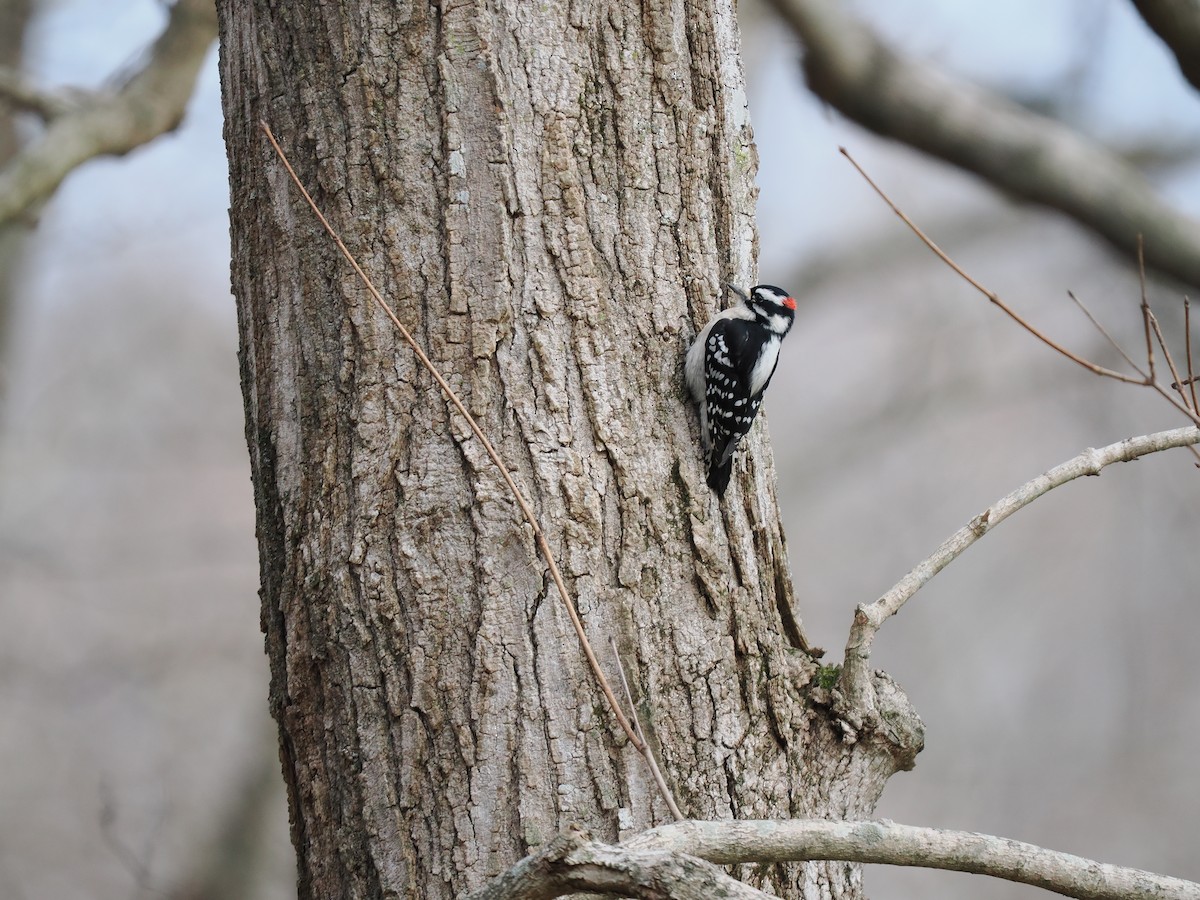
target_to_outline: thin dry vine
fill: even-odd
[[[267,123],[261,121],[260,126],[291,178],[318,219],[378,306],[385,312],[403,338],[481,443],[511,492],[531,529],[558,592],[566,608],[588,663],[616,719],[630,742],[646,762],[662,797],[676,820],[685,818],[673,797],[660,770],[651,748],[639,735],[640,725],[635,729],[623,711],[591,647],[575,604],[568,591],[543,532],[532,509],[496,450],[474,418],[371,281],[339,235],[323,214],[301,181]]]

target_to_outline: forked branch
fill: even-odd
[[[1137,372],[1137,377],[1101,366],[1075,353],[1048,337],[1004,302],[995,291],[988,288],[968,273],[957,263],[916,224],[867,173],[843,146],[839,150],[875,192],[918,238],[921,242],[954,272],[1035,338],[1069,360],[1097,375],[1125,383],[1148,387],[1155,391],[1195,424],[1200,425],[1200,410],[1180,391],[1181,399],[1177,399],[1156,377],[1153,344],[1151,332],[1158,329],[1157,322],[1147,300],[1145,288],[1145,270],[1140,237],[1137,243],[1137,256],[1142,283],[1142,312],[1146,339],[1147,371],[1143,372],[1116,343],[1109,334],[1072,293],[1071,298]],[[1176,371],[1174,362],[1159,330],[1159,341],[1171,371]],[[1181,382],[1176,374],[1176,385]]]
[[[881,597],[872,603],[858,606],[847,644],[839,685],[841,699],[839,711],[853,726],[874,709],[874,692],[871,685],[870,654],[874,638],[884,621],[897,612],[918,590],[992,528],[1049,491],[1082,476],[1096,475],[1113,463],[1131,461],[1151,453],[1200,443],[1200,428],[1190,426],[1127,439],[1099,449],[1089,449],[1028,482],[989,506],[943,542],[931,556],[920,563]]]
[[[49,94],[14,76],[11,72],[0,78],[0,95],[19,107],[36,111],[49,122],[43,134],[22,149],[0,172],[0,225],[26,214],[51,195],[69,173],[88,160],[101,155],[122,155],[177,127],[183,116],[204,60],[218,33],[214,0],[178,0],[170,9],[168,24],[153,46],[147,62],[114,93]]]
[[[1149,265],[1188,284],[1200,284],[1200,223],[1163,200],[1144,176],[1106,148],[1064,124],[1032,112],[988,90],[897,51],[850,11],[851,5],[830,0],[768,0],[803,42],[803,64],[807,85],[814,94],[862,126],[973,173],[1014,196],[1060,210],[1132,258],[1137,234],[1145,234]],[[1160,0],[1156,5],[1195,6],[1195,0]]]
[[[950,537],[931,555],[875,602],[858,606],[848,640],[834,705],[846,726],[853,730],[874,719],[875,701],[869,662],[873,639],[885,620],[894,614],[925,584],[995,525],[1048,491],[1082,475],[1096,475],[1109,464],[1176,447],[1194,448],[1200,441],[1200,428],[1187,427],[1124,440],[1099,450],[1090,449],[1043,474],[990,506]],[[877,194],[932,253],[1027,332],[1059,354],[1095,374],[1121,382],[1152,388],[1195,424],[1200,425],[1200,412],[1194,393],[1185,387],[1193,381],[1190,332],[1186,337],[1187,379],[1182,379],[1147,298],[1142,243],[1138,240],[1137,255],[1141,286],[1141,308],[1145,337],[1146,369],[1141,369],[1074,294],[1069,296],[1137,374],[1131,375],[1100,366],[1055,342],[1009,307],[998,295],[969,274],[913,222],[873,180],[844,147],[839,150]],[[1175,380],[1170,389],[1157,380],[1155,365],[1155,339]],[[1185,330],[1190,330],[1190,305],[1185,300]]]
[[[552,898],[576,891],[602,891],[640,897],[766,897],[707,865],[828,860],[931,868],[985,875],[1038,887],[1081,900],[1200,900],[1200,884],[1147,871],[1111,865],[1017,841],[984,834],[908,826],[885,821],[769,820],[683,821],[644,832],[615,847],[592,841],[585,831],[573,827],[541,851],[526,858],[498,879],[465,900],[516,900],[520,898]],[[678,881],[665,881],[675,872],[682,873]]]

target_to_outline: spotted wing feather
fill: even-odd
[[[768,350],[768,359],[759,358],[756,366],[756,354],[751,352],[751,323],[739,318],[728,318],[715,321],[707,337],[705,347],[705,416],[712,440],[708,450],[708,484],[722,496],[730,479],[733,453],[753,423],[777,362],[778,340]]]

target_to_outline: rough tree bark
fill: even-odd
[[[531,496],[604,664],[616,679],[608,641],[616,640],[665,772],[686,814],[695,817],[869,816],[886,779],[920,749],[920,725],[901,694],[878,680],[886,728],[863,727],[845,741],[801,644],[765,431],[756,428],[723,505],[704,487],[695,414],[685,399],[681,363],[688,339],[717,306],[722,281],[753,282],[755,150],[747,117],[736,24],[730,0],[676,4],[558,0],[458,4],[341,0],[224,2],[219,3],[223,93],[231,170],[233,275],[261,560],[262,612],[303,897],[451,896],[483,884],[574,821],[611,841],[669,818],[638,756],[619,733],[584,663],[567,617],[499,474],[323,235],[257,129],[267,119],[331,220],[486,429]],[[840,862],[745,869],[747,881],[812,898],[857,894],[859,871]]]

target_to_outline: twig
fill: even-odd
[[[1157,340],[1163,352],[1164,357],[1174,380],[1173,385],[1180,385],[1177,389],[1184,404],[1188,404],[1188,396],[1184,392],[1182,383],[1172,355],[1166,343],[1157,317],[1147,308],[1147,312]]]
[[[1139,277],[1141,308],[1143,320],[1148,370],[1147,378],[1150,383],[1156,381],[1154,349],[1151,334],[1151,322],[1152,314],[1149,304],[1146,284],[1142,235],[1139,234],[1137,240],[1137,258]]]
[[[922,231],[870,177],[845,148],[841,146],[840,151],[876,193],[920,240],[953,271],[1033,336],[1069,360],[1098,375],[1125,383],[1152,388],[1192,422],[1200,426],[1200,411],[1192,409],[1188,404],[1179,401],[1155,377],[1149,308],[1145,293],[1143,266],[1143,314],[1148,354],[1149,374],[1138,378],[1100,366],[1068,350],[1047,337],[1004,303],[997,294],[970,275]]]
[[[1147,376],[1096,318],[1081,300],[1069,289],[1067,293],[1070,298],[1110,344],[1134,370],[1146,380]]]
[[[1200,420],[1197,416],[1200,411],[1193,405],[1188,407],[1188,398],[1183,389],[1170,349],[1165,340],[1158,321],[1150,306],[1147,294],[1142,235],[1138,234],[1138,261],[1141,302],[1147,352],[1148,369],[1147,384],[1155,389],[1199,424]],[[1151,328],[1155,336],[1174,379],[1171,387],[1180,394],[1182,405],[1176,402],[1159,384],[1155,375],[1155,367]],[[1195,447],[1189,447],[1190,451],[1197,461],[1196,465],[1200,468],[1200,454]],[[1190,344],[1190,335],[1186,338]],[[1187,305],[1185,297],[1185,311]]]
[[[694,900],[720,897],[732,900],[767,900],[768,895],[738,881],[711,863],[683,853],[657,849],[633,850],[621,845],[613,846],[593,841],[590,834],[578,825],[571,825],[542,849],[522,859],[506,872],[462,900],[544,900],[582,892],[643,898],[647,900]]]
[[[858,606],[847,644],[839,685],[851,714],[860,716],[875,708],[869,661],[872,643],[883,622],[898,611],[918,590],[992,528],[1045,493],[1081,476],[1099,474],[1102,469],[1113,463],[1130,461],[1151,453],[1200,443],[1200,428],[1190,426],[1126,439],[1099,449],[1089,449],[1028,482],[991,505],[943,542],[931,556],[920,563],[875,602]]]
[[[844,155],[869,185],[917,237],[952,270],[1029,333],[1065,357],[1094,373],[1132,384],[1142,384],[1143,380],[1102,367],[1079,356],[1050,339],[1012,309],[994,292],[987,288],[964,270],[911,220],[872,179],[853,157],[845,147],[839,147],[839,152]]]
[[[681,821],[685,818],[675,802],[667,784],[660,771],[653,755],[649,750],[649,743],[642,727],[615,639],[610,637],[610,644],[615,658],[619,676],[630,711],[630,715],[635,725],[637,733],[647,750],[644,754],[661,793],[668,805],[670,810],[677,821]]]
[[[1146,871],[1102,863],[1018,841],[984,834],[903,825],[885,821],[844,821],[810,820],[772,821],[739,820],[735,821],[690,821],[662,826],[638,835],[619,846],[639,850],[657,848],[693,855],[720,865],[793,861],[828,860],[934,868],[985,875],[1044,888],[1067,896],[1097,900],[1148,900],[1169,897],[1175,900],[1200,900],[1200,884]]]
[[[567,611],[586,658],[613,713],[634,748],[647,760],[661,790],[665,786],[649,746],[641,739],[622,711],[609,683],[600,666],[585,632],[575,604],[569,594],[544,534],[529,504],[511,476],[507,467],[490,441],[454,391],[371,281],[317,205],[299,178],[265,120],[260,126],[291,178],[316,216],[375,301],[391,320],[401,335],[479,440],[513,495],[535,537],[536,542]],[[682,818],[669,793],[664,792],[664,797],[676,818]]]
[[[610,644],[617,667],[620,680],[626,700],[628,704],[635,727],[640,737],[645,741],[643,730],[635,712],[636,706],[633,699],[628,681],[615,639],[610,636]]]
[[[1142,236],[1138,235],[1138,258],[1141,295],[1141,305],[1146,333],[1147,356],[1149,372],[1148,383],[1161,393],[1165,393],[1158,384],[1155,376],[1153,346],[1150,333],[1152,329],[1174,380],[1171,387],[1180,394],[1183,411],[1190,413],[1194,421],[1200,410],[1188,405],[1188,397],[1185,393],[1173,357],[1165,340],[1159,323],[1150,306],[1147,293],[1144,263],[1142,255]],[[1192,453],[1200,462],[1200,454],[1193,448]],[[1190,344],[1190,334],[1186,337]],[[1187,305],[1185,297],[1185,310]]]
[[[1200,404],[1197,400],[1196,385],[1197,380],[1193,363],[1190,318],[1190,300],[1185,294],[1184,299],[1184,322],[1186,357],[1188,377],[1187,383],[1190,387],[1191,403],[1193,411],[1200,413]]]

